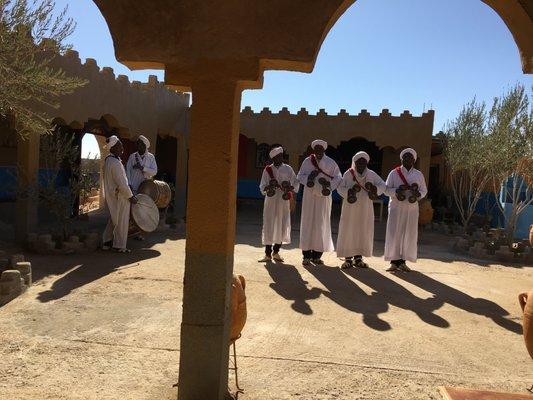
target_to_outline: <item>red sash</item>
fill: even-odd
[[[410,186],[406,179],[401,170],[401,166],[399,166],[395,168],[395,170],[403,182],[406,186]]]
[[[364,190],[368,192],[370,192],[366,188],[365,186],[361,185],[357,179],[355,172],[353,168],[350,168],[349,170],[351,173],[354,181]]]
[[[271,179],[275,179],[272,168],[272,165],[267,165],[265,168],[265,169],[269,175]]]
[[[319,166],[315,155],[313,154],[312,153],[310,157],[313,165],[318,172],[323,174],[331,179],[334,179],[334,177],[324,172]]]

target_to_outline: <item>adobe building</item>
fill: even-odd
[[[135,150],[135,142],[138,135],[143,133],[151,142],[151,151],[159,156],[159,174],[165,176],[176,185],[176,206],[179,213],[185,215],[185,204],[187,173],[186,163],[187,153],[188,112],[190,96],[168,88],[154,76],[150,76],[148,83],[132,82],[124,75],[115,76],[113,69],[106,67],[100,69],[94,59],[88,59],[82,63],[77,52],[69,49],[63,56],[57,55],[53,61],[53,66],[61,68],[69,75],[84,78],[88,83],[73,93],[59,98],[59,108],[46,110],[49,114],[54,116],[53,123],[57,131],[63,134],[73,134],[79,147],[81,161],[81,144],[84,134],[89,133],[95,134],[102,156],[108,153],[103,149],[106,137],[116,134],[122,139],[125,145],[124,160]],[[11,209],[14,204],[18,184],[24,185],[27,180],[35,182],[38,178],[40,166],[39,162],[40,134],[34,134],[23,140],[14,130],[14,120],[0,119],[0,179],[2,183],[0,190],[0,199],[2,206],[3,223],[13,223],[16,214],[15,228],[17,237],[21,240],[37,226],[37,199],[17,199],[16,213]]]
[[[193,94],[194,101],[190,115],[188,178],[190,183],[187,195],[187,238],[183,292],[183,307],[180,339],[179,400],[220,400],[228,398],[229,337],[231,318],[230,298],[234,259],[241,91],[262,87],[264,70],[312,71],[322,44],[329,31],[355,0],[297,0],[285,1],[257,0],[251,6],[249,1],[237,0],[220,5],[220,1],[210,0],[93,0],[100,10],[108,25],[113,39],[117,59],[131,69],[161,69],[165,71],[165,84]],[[519,50],[524,73],[533,73],[533,7],[530,0],[482,0],[495,11],[510,30]],[[19,150],[26,165],[32,170],[32,157],[24,156],[36,146],[31,144]],[[212,182],[217,182],[217,194],[213,196]]]
[[[253,198],[262,198],[257,187],[264,167],[268,160],[268,153],[273,146],[280,145],[284,147],[286,161],[297,172],[304,158],[309,155],[311,142],[320,137],[328,142],[326,153],[339,164],[341,172],[345,172],[351,165],[353,155],[358,151],[364,150],[371,156],[369,167],[386,179],[389,172],[400,163],[399,154],[405,147],[414,147],[418,154],[417,166],[429,179],[432,151],[432,137],[434,122],[434,111],[430,110],[419,116],[413,116],[408,110],[395,117],[386,108],[378,115],[370,115],[365,109],[356,115],[350,115],[343,108],[335,115],[328,115],[323,108],[316,114],[310,114],[304,107],[297,114],[291,114],[286,107],[275,114],[266,108],[256,114],[250,107],[245,107],[240,116],[239,154],[238,163],[238,197]]]

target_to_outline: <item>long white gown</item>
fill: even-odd
[[[306,186],[309,174],[316,169],[311,162],[311,157],[307,157],[303,162],[297,177],[299,182],[304,185],[304,189],[302,207],[300,233],[300,248],[304,251],[313,250],[319,252],[327,252],[334,251],[334,246],[331,233],[331,213],[332,199],[331,194],[325,197],[322,193],[322,186],[317,182],[322,176],[331,182],[330,190],[333,192],[337,187],[342,179],[342,175],[336,162],[324,154],[322,159],[318,161],[318,166],[327,174],[334,178],[331,179],[320,172],[315,180],[315,185],[312,189]]]
[[[380,195],[384,193],[386,189],[385,183],[378,174],[373,171],[366,168],[362,175],[355,169],[350,169],[344,173],[343,178],[337,189],[337,191],[343,198],[337,243],[337,253],[338,257],[351,257],[357,255],[368,257],[372,256],[373,252],[374,232],[374,219],[375,221],[373,202],[368,196],[368,192],[363,189],[356,195],[357,199],[355,203],[350,204],[347,200],[348,192],[356,183],[351,172],[353,170],[360,185],[364,187],[367,182],[370,182],[377,187],[377,194]]]
[[[146,151],[144,155],[141,155],[137,152],[131,154],[126,165],[126,174],[128,181],[132,188],[135,193],[137,193],[139,186],[144,180],[153,178],[158,172],[157,165],[155,157],[153,154]],[[144,168],[141,170],[133,168],[133,167],[137,162]]]
[[[133,195],[130,189],[123,164],[119,158],[113,155],[108,155],[105,160],[104,173],[104,193],[106,204],[110,214],[110,218],[103,234],[103,243],[113,240],[113,247],[117,249],[125,249],[127,242],[130,212],[130,205],[129,198]]]
[[[261,192],[265,196],[263,214],[263,218],[262,241],[263,245],[286,244],[291,243],[291,227],[290,202],[282,198],[283,192],[279,187],[273,197],[267,197],[265,189],[269,184],[271,178],[265,167],[259,187]],[[281,164],[279,167],[271,166],[274,177],[280,185],[284,181],[288,181],[294,188],[295,193],[299,190],[299,183],[292,167],[286,164]]]
[[[386,193],[390,198],[387,225],[385,247],[384,259],[388,261],[401,259],[416,263],[417,257],[418,226],[419,212],[419,202],[411,203],[408,200],[400,201],[396,198],[396,189],[405,184],[395,169],[389,173],[386,183],[387,188]],[[423,174],[413,167],[409,172],[405,167],[401,166],[401,170],[409,185],[417,182],[421,196],[420,199],[427,195],[427,186]],[[407,197],[410,193],[411,192],[407,192]]]

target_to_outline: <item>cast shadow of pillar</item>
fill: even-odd
[[[390,323],[380,318],[379,315],[388,311],[388,304],[381,293],[373,293],[369,295],[343,273],[341,269],[337,267],[319,266],[310,265],[303,267],[328,289],[322,293],[328,298],[345,309],[362,315],[363,321],[367,326],[375,330],[382,331],[386,331],[391,329]]]
[[[307,300],[317,299],[321,295],[322,290],[318,288],[309,288],[295,266],[288,264],[279,264],[268,262],[265,267],[274,282],[269,285],[274,291],[287,300],[292,301],[291,308],[297,312],[306,315],[313,315],[312,309]]]
[[[409,273],[398,275],[398,277],[428,292],[433,293],[436,298],[443,303],[447,303],[468,312],[489,318],[495,323],[505,329],[518,334],[522,334],[522,326],[517,322],[507,319],[506,316],[509,316],[509,312],[497,304],[489,300],[482,298],[475,298],[463,292],[434,279],[418,271],[413,271]]]
[[[444,303],[440,298],[434,297],[423,299],[416,296],[404,287],[393,280],[372,269],[349,269],[344,272],[362,283],[373,289],[383,297],[384,301],[391,305],[414,312],[421,320],[431,325],[442,328],[448,328],[450,325],[448,321],[433,312],[440,308]]]

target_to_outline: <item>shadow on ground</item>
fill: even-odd
[[[418,271],[414,271],[404,274],[398,274],[399,278],[433,294],[436,301],[442,304],[446,303],[471,313],[487,317],[494,321],[494,323],[507,330],[518,334],[522,334],[522,325],[505,317],[510,315],[508,311],[492,301],[482,298],[475,298],[463,292],[434,279]]]
[[[66,258],[55,257],[58,262],[51,268],[41,267],[35,270],[37,280],[41,279],[45,276],[52,274],[62,274],[69,271],[54,282],[51,288],[38,294],[37,299],[42,302],[47,302],[59,299],[69,294],[76,289],[99,279],[117,270],[122,267],[138,263],[142,261],[160,256],[161,252],[151,249],[138,249],[128,254],[105,252],[99,252],[81,257],[78,256],[65,256]]]

